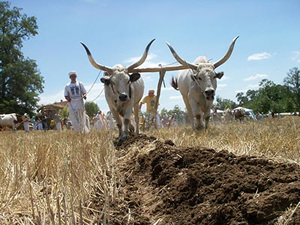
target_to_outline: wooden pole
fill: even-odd
[[[157,95],[155,104],[154,108],[154,112],[151,119],[151,124],[155,123],[154,124],[154,127],[157,129],[156,123],[153,122],[155,122],[155,118],[156,116],[159,103],[159,100],[161,92],[161,88],[163,81],[163,80],[166,72],[167,71],[162,68],[161,69],[159,72],[160,77],[159,78],[157,89]]]

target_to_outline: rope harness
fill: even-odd
[[[197,85],[200,89],[201,93],[204,95],[205,92],[204,92],[202,88],[199,80],[195,78],[192,78],[192,79]],[[188,69],[193,73],[194,73],[192,69]]]

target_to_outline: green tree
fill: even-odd
[[[169,116],[170,115],[170,111],[164,108],[163,108],[160,113],[161,115],[165,115],[165,114]]]
[[[240,92],[236,94],[237,102],[238,100],[238,105],[243,106],[245,106],[249,101],[248,97],[242,92]]]
[[[93,102],[86,102],[85,105],[86,112],[89,117],[94,117],[96,115],[99,110],[99,108],[97,104]]]
[[[217,104],[216,105],[218,109],[225,110],[228,108],[232,109],[238,106],[237,105],[234,101],[233,101],[229,99],[223,99],[219,96],[217,96],[216,100]]]
[[[63,119],[69,116],[69,110],[67,106],[64,107],[64,108],[60,110],[59,115],[60,113],[61,118],[63,118]]]
[[[287,77],[284,78],[284,84],[289,88],[292,93],[292,101],[294,102],[295,108],[294,110],[300,110],[300,71],[297,67],[293,67],[292,70],[291,68],[287,74]]]
[[[254,112],[260,112],[267,113],[271,111],[275,113],[282,112],[290,112],[294,105],[291,99],[292,92],[290,91],[288,87],[284,85],[276,84],[272,81],[264,79],[260,82],[258,90],[247,90],[246,94],[242,93],[238,93],[237,96],[240,105],[254,110]]]
[[[21,9],[14,7],[10,9],[10,2],[0,2],[0,113],[8,113],[12,112],[23,113],[27,112],[31,114],[36,107],[39,100],[38,94],[43,93],[43,78],[38,70],[35,60],[25,58],[21,50],[23,41],[27,40],[31,37],[36,35],[38,28],[35,17],[29,17],[25,14],[21,14]]]
[[[171,110],[170,111],[171,116],[173,114],[174,114],[178,116],[180,116],[184,114],[184,113],[178,105],[175,105],[173,109]]]

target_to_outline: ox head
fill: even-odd
[[[15,120],[13,121],[15,125],[16,124],[21,123],[23,120],[23,116],[19,114],[15,114]]]
[[[114,73],[110,76],[106,75],[100,79],[102,83],[103,83],[107,86],[111,87],[112,94],[115,95],[115,99],[116,99],[122,102],[126,102],[126,101],[131,99],[132,90],[131,83],[132,83],[138,80],[142,76],[138,73],[135,73],[129,74],[124,70],[117,70],[119,71]]]
[[[194,82],[199,86],[204,95],[206,99],[210,101],[214,99],[215,93],[217,86],[216,78],[221,79],[224,74],[223,72],[215,72],[215,69],[227,61],[231,55],[234,47],[235,41],[237,40],[238,36],[233,39],[233,40],[229,48],[229,49],[223,58],[214,63],[210,63],[205,57],[199,57],[193,62],[195,63],[189,63],[184,60],[181,58],[179,56],[170,44],[167,43],[168,46],[175,59],[183,66],[192,70],[192,74],[191,77]]]
[[[146,59],[151,45],[155,39],[153,39],[147,46],[142,57],[135,63],[127,67],[123,67],[122,65],[116,65],[112,68],[100,64],[95,61],[92,56],[90,51],[87,46],[83,43],[81,43],[85,49],[87,53],[89,60],[94,67],[100,70],[105,71],[105,76],[100,79],[106,86],[110,86],[113,94],[116,96],[119,101],[125,102],[131,99],[131,84],[141,78],[140,73],[134,72],[134,69],[144,63]]]

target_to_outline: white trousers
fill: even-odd
[[[86,117],[85,110],[83,109],[77,109],[73,110],[70,106],[69,108],[69,116],[72,123],[73,127],[76,132],[85,133],[89,133],[89,130],[87,126],[86,125]]]
[[[61,131],[62,129],[61,123],[59,122],[57,123],[56,124],[56,129],[57,131]]]
[[[24,129],[27,133],[28,132],[30,131],[29,126],[29,122],[24,122]]]

